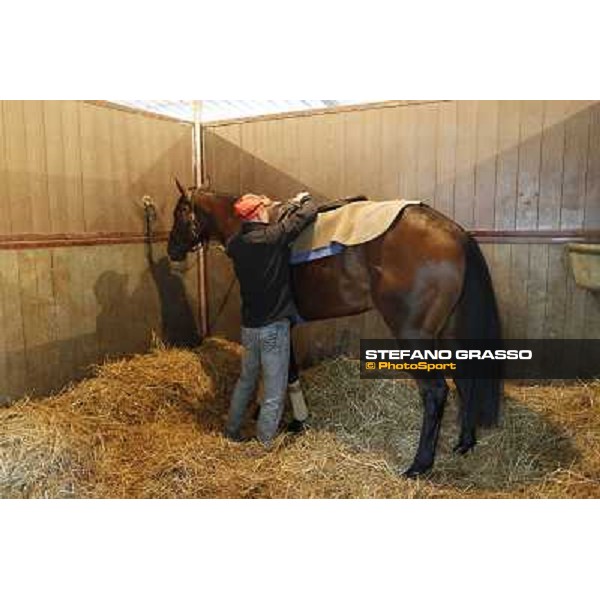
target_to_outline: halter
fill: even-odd
[[[214,234],[218,229],[214,215],[203,210],[195,201],[191,198],[187,198],[191,205],[194,221],[196,225],[200,222],[204,223],[203,230],[208,230],[209,235],[203,236],[197,235],[196,237],[201,239],[190,249],[190,252],[194,252],[209,245],[211,241],[215,242],[214,246],[224,251],[229,240],[226,240],[225,244],[215,238]],[[201,193],[209,194],[217,199],[221,197],[229,198],[229,195],[222,195],[204,190],[200,190]],[[198,187],[194,192],[199,190]],[[210,235],[212,231],[213,236]]]

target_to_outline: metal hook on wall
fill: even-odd
[[[145,223],[145,236],[150,243],[152,240],[153,229],[153,225],[157,219],[157,212],[155,204],[151,196],[145,194],[142,198],[142,203],[144,211]]]
[[[153,249],[152,243],[153,241],[153,227],[158,217],[156,207],[152,197],[145,195],[142,198],[142,202],[144,213],[144,234],[146,242],[146,250],[147,258],[150,264],[154,264]]]

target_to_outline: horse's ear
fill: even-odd
[[[178,189],[181,195],[186,197],[188,196],[187,192],[185,188],[178,179],[178,178],[175,177],[175,182]]]

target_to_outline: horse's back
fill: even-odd
[[[381,296],[397,296],[413,294],[415,285],[419,278],[428,277],[437,285],[444,296],[449,296],[448,302],[456,300],[461,288],[464,271],[464,258],[463,249],[466,233],[457,224],[425,205],[407,205],[385,232],[369,242],[347,247],[342,253],[293,266],[292,273],[295,297],[300,314],[306,320],[315,320],[359,314],[372,308]]]

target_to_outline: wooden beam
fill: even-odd
[[[47,248],[71,246],[87,246],[143,243],[147,240],[144,234],[135,232],[95,232],[93,233],[67,234],[36,234],[0,235],[0,250],[12,249]],[[473,229],[469,232],[480,242],[499,244],[533,244],[600,243],[600,230],[548,230],[544,231],[526,230],[501,230]],[[153,242],[165,242],[168,238],[169,232],[165,231],[153,232]]]
[[[31,249],[66,247],[87,246],[94,246],[143,243],[147,240],[144,234],[128,232],[116,232],[104,233],[63,234],[26,234],[10,236],[0,236],[0,250]],[[165,242],[168,237],[168,232],[158,232],[153,235],[153,242]]]
[[[234,123],[244,123],[284,119],[302,117],[311,117],[315,115],[326,114],[336,114],[377,109],[384,109],[417,105],[446,103],[456,101],[446,100],[393,100],[389,101],[352,105],[341,105],[334,108],[319,108],[281,113],[276,113],[265,115],[228,119],[204,123],[204,127],[213,128],[230,125]]]
[[[198,187],[202,186],[204,182],[204,154],[202,124],[202,114],[203,104],[202,100],[193,100],[194,127],[193,136],[193,156],[194,176],[195,186]],[[201,245],[198,253],[196,266],[197,270],[198,315],[198,321],[199,321],[203,337],[210,335],[209,329],[207,299],[207,274],[206,253],[203,245]]]
[[[192,121],[158,113],[112,102],[103,100],[83,100],[84,103],[99,106],[110,109],[117,110],[152,118],[181,124],[187,126],[192,125]]]

